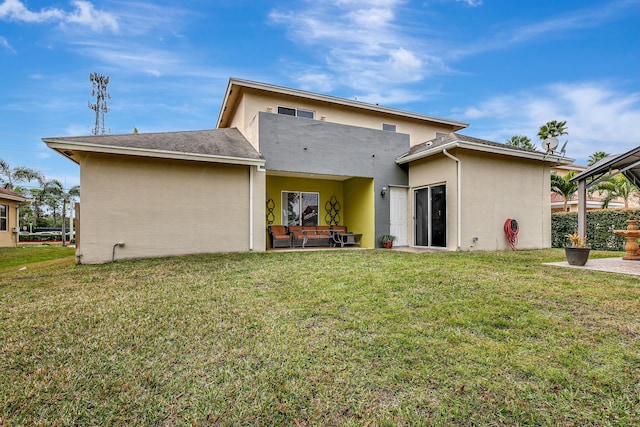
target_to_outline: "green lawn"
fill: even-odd
[[[562,250],[479,253],[416,254],[382,250],[208,255],[124,262],[94,266],[75,266],[69,249],[59,248],[60,261],[40,260],[23,268],[9,260],[9,250],[0,253],[0,425],[154,425],[417,426],[627,426],[640,425],[640,280],[632,276],[545,266],[541,262],[563,260]],[[594,251],[594,256],[621,255]],[[22,248],[13,250],[17,257],[26,253]]]
[[[22,268],[30,264],[47,261],[51,261],[54,264],[63,260],[66,261],[68,257],[73,256],[75,249],[70,247],[63,248],[59,245],[27,245],[16,248],[0,248],[0,274],[3,274],[4,271],[16,267]]]

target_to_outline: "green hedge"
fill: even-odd
[[[625,238],[614,234],[612,230],[626,229],[627,225],[626,221],[630,219],[640,219],[640,210],[630,209],[625,210],[599,210],[587,211],[587,243],[591,244],[592,249],[622,251],[624,250]],[[571,234],[577,231],[577,212],[570,213],[553,213],[551,222],[552,228],[552,247],[560,248],[568,245],[569,241],[566,237],[567,234]]]
[[[39,234],[33,233],[31,234],[28,233],[24,234],[19,234],[19,242],[40,242],[45,241],[43,242],[54,241],[61,241],[62,237],[61,233],[43,233]],[[70,238],[70,233],[66,232],[67,242]]]

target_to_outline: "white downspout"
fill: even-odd
[[[446,147],[442,152],[443,154],[456,162],[457,180],[457,250],[461,250],[462,228],[462,201],[461,192],[462,188],[461,175],[461,160],[447,152]]]
[[[254,241],[253,211],[254,211],[254,166],[249,166],[249,180],[250,178],[249,187],[249,251],[253,251]]]

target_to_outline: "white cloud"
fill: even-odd
[[[481,0],[456,0],[456,1],[464,3],[471,7],[476,7],[482,5],[483,1]]]
[[[426,76],[448,70],[435,52],[431,54],[427,53],[423,41],[406,33],[410,29],[398,14],[405,2],[396,0],[335,0],[328,2],[306,3],[308,8],[284,12],[273,11],[270,15],[272,22],[285,27],[293,40],[307,44],[319,53],[316,58],[321,64],[295,68],[296,80],[304,83],[305,89],[321,91],[342,86],[351,88],[359,99],[369,99],[373,102],[382,102],[390,98],[403,103],[416,99],[416,93],[404,100],[398,98],[399,88],[409,83],[420,81]],[[387,88],[388,93],[382,92],[382,87]],[[320,74],[318,67],[324,70]],[[319,74],[323,77],[315,80]]]
[[[469,130],[476,136],[480,136],[497,141],[503,141],[515,134],[528,135],[536,143],[539,126],[551,120],[566,120],[568,129],[568,156],[580,159],[585,159],[594,152],[600,150],[612,153],[624,152],[638,145],[640,138],[640,92],[624,93],[607,83],[597,82],[584,82],[582,83],[561,83],[548,85],[531,91],[525,91],[514,94],[497,96],[469,107],[460,112],[463,119],[474,121],[474,128],[478,127],[483,135],[477,135],[478,131]],[[490,118],[492,123],[500,123],[501,128],[483,128],[483,118]]]
[[[505,22],[505,30],[494,32],[491,38],[482,38],[464,47],[453,49],[447,53],[447,59],[452,60],[471,55],[508,48],[532,40],[540,39],[555,34],[565,34],[575,31],[598,27],[614,19],[622,14],[626,13],[627,9],[637,6],[639,0],[619,0],[580,10],[564,11],[541,21],[518,26],[511,26]]]
[[[96,10],[92,3],[87,1],[77,0],[73,2],[76,9],[71,13],[66,16],[65,23],[75,23],[89,27],[98,33],[104,29],[109,29],[114,32],[117,32],[119,28],[118,20],[114,15],[100,10]]]
[[[422,79],[422,69],[423,61],[418,58],[415,53],[402,48],[401,48],[390,51],[387,63],[390,69],[398,80],[411,81],[417,81]]]
[[[15,54],[16,52],[12,47],[8,41],[5,37],[0,36],[0,47],[6,50],[11,53]]]
[[[51,8],[43,9],[39,12],[30,12],[20,0],[5,0],[0,6],[0,19],[18,21],[32,23],[38,23],[53,20],[62,20],[64,16],[64,13],[58,9]]]
[[[349,87],[361,98],[370,98],[387,90],[397,90],[409,84],[422,81],[431,77],[455,72],[450,65],[468,56],[506,49],[521,43],[546,37],[550,34],[597,27],[616,18],[633,6],[639,0],[620,0],[576,11],[567,11],[539,22],[516,26],[506,22],[501,32],[488,31],[488,38],[478,37],[462,47],[452,45],[454,36],[449,36],[439,28],[440,17],[434,16],[425,23],[415,16],[434,13],[428,10],[412,10],[407,2],[394,0],[335,0],[322,2],[301,2],[299,8],[291,8],[286,11],[274,10],[269,14],[272,22],[285,28],[296,44],[304,43],[315,56],[312,65],[292,67],[292,79],[303,82],[307,90],[325,91],[329,88]],[[471,7],[482,6],[482,0],[440,0],[462,2]],[[322,69],[323,78],[314,86],[314,78],[319,74],[318,69]]]
[[[77,24],[88,27],[97,32],[108,30],[115,32],[119,31],[119,26],[117,17],[110,13],[101,10],[97,10],[91,2],[80,0],[76,0],[72,2],[74,9],[69,12],[56,8],[46,8],[39,11],[32,11],[27,8],[24,3],[19,0],[5,0],[0,6],[0,19],[8,21],[13,21],[30,23],[57,22],[63,26],[67,26],[71,24]]]
[[[120,69],[138,72],[142,71],[147,74],[157,77],[164,75],[173,75],[185,72],[188,68],[186,59],[182,58],[179,54],[168,50],[158,49],[142,44],[122,44],[118,42],[107,42],[100,40],[92,40],[88,39],[74,43],[74,46],[80,54],[92,57],[110,66],[114,66]]]

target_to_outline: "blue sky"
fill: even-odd
[[[470,123],[462,133],[501,142],[516,134],[527,135],[537,144],[537,128],[551,119],[568,121],[568,155],[582,163],[595,151],[619,153],[640,145],[640,0],[421,0],[338,0],[312,1],[204,0],[160,1],[64,0],[58,1],[0,0],[0,157],[14,166],[29,166],[71,186],[79,183],[79,167],[46,147],[41,137],[90,135],[95,117],[87,102],[93,102],[89,73],[96,72],[109,76],[110,110],[104,120],[111,133],[174,131],[214,128],[228,78],[236,77],[358,100]]]

